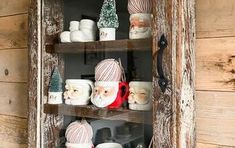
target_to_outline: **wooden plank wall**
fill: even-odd
[[[0,138],[1,148],[23,148],[27,147],[27,96],[28,62],[27,40],[28,8],[28,0],[1,0],[0,7],[0,91],[1,89],[0,98]]]
[[[235,8],[235,0],[197,0],[196,3],[197,39],[196,62],[196,78],[197,100],[197,139],[198,143],[197,147],[202,148],[220,148],[235,147]]]

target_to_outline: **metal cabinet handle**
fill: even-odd
[[[164,34],[163,34],[158,42],[159,50],[157,56],[157,69],[159,77],[158,83],[160,87],[162,92],[164,93],[168,84],[168,80],[167,79],[164,75],[163,66],[163,52],[164,50],[167,46],[168,45],[167,40]]]

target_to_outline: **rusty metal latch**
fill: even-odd
[[[162,92],[164,93],[166,89],[168,84],[168,80],[167,79],[164,75],[163,66],[163,52],[164,50],[167,46],[168,45],[167,40],[164,34],[163,34],[160,39],[158,43],[159,49],[158,53],[157,54],[157,70],[159,77],[158,83],[160,87]]]

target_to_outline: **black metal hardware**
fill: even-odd
[[[159,49],[157,56],[157,69],[159,77],[158,83],[163,93],[164,93],[168,84],[168,81],[166,77],[164,75],[163,68],[162,64],[163,66],[163,52],[164,50],[167,46],[168,45],[166,37],[163,35],[165,34],[163,34],[160,39],[158,43]]]

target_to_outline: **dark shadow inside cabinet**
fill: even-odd
[[[64,54],[63,57],[65,65],[64,66],[64,80],[69,79],[88,79],[94,81],[95,70],[95,66],[102,60],[112,58],[118,60],[120,59],[124,69],[127,82],[134,81],[152,81],[152,50],[136,51],[107,51],[103,51],[95,52],[82,52],[78,54]],[[93,137],[92,141],[95,147],[98,144],[105,142],[115,142],[121,144],[125,148],[136,148],[138,144],[139,146],[148,147],[152,137],[152,124],[143,122],[141,123],[128,122],[123,120],[110,120],[89,118],[85,118],[91,126],[93,130]],[[79,21],[85,18],[91,18],[97,22],[99,18],[99,14],[104,0],[64,0],[64,30],[68,30],[70,21]],[[127,0],[116,0],[116,5],[119,22],[119,27],[116,32],[116,40],[127,39],[129,38],[129,14],[127,8]],[[69,125],[71,123],[75,121],[84,119],[84,117],[73,116],[65,115],[63,127],[60,133],[61,139],[61,147],[65,147],[66,140],[65,135],[66,129]],[[123,106],[124,109],[128,110],[128,106],[126,101]],[[150,117],[151,118],[152,111],[149,111]],[[98,34],[97,39],[98,41]]]

